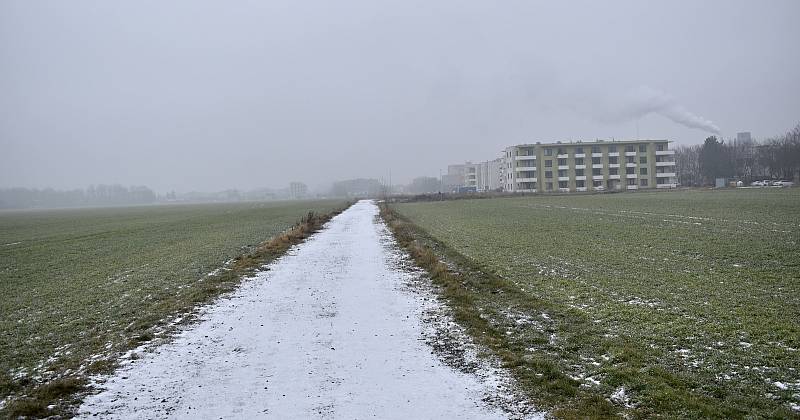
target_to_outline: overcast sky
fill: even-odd
[[[668,138],[680,144],[700,143],[716,129],[725,137],[750,130],[757,139],[780,134],[800,122],[800,1],[597,1],[575,2],[494,1],[168,1],[5,1],[0,2],[0,186],[74,188],[96,183],[146,184],[159,191],[218,190],[228,188],[280,187],[295,179],[314,185],[350,177],[386,177],[390,169],[395,182],[405,182],[418,175],[435,175],[449,163],[494,159],[505,146],[524,142],[637,137],[648,138]]]

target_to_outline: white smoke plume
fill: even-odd
[[[628,94],[618,106],[612,106],[607,109],[606,119],[621,121],[636,119],[652,113],[661,115],[677,123],[688,127],[702,130],[716,134],[720,134],[720,128],[711,121],[701,116],[694,114],[681,105],[670,95],[662,91],[645,86],[641,86]]]

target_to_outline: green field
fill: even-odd
[[[571,405],[573,400],[612,401],[615,412],[645,417],[662,414],[672,417],[800,416],[800,193],[800,189],[742,189],[506,198],[396,204],[397,211],[434,238],[435,243],[481,270],[509,280],[522,294],[493,291],[491,296],[477,296],[475,311],[501,333],[504,348],[512,353],[516,372],[527,392],[544,407],[555,409]],[[536,371],[544,367],[556,369],[549,378]]]
[[[153,327],[166,317],[214,297],[218,287],[207,275],[231,259],[251,251],[255,245],[287,229],[310,211],[326,213],[342,206],[343,201],[321,201],[153,206],[91,209],[0,212],[0,374],[0,400],[14,392],[24,391],[39,382],[66,375],[107,368],[112,365],[105,359],[140,342],[150,340],[157,331]],[[93,366],[85,362],[92,356],[97,356]]]

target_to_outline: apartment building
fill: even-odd
[[[655,188],[675,188],[677,184],[675,169],[674,150],[669,150],[669,140],[627,140],[617,141],[567,142],[525,144],[508,147],[504,151],[502,171],[503,189],[510,192],[555,192],[625,190],[633,190]]]
[[[462,187],[473,188],[477,191],[488,191],[500,189],[502,185],[501,175],[502,157],[494,160],[475,163],[469,162],[461,164],[448,165],[447,174],[442,176],[442,183],[447,191],[455,190]]]

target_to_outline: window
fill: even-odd
[[[665,144],[661,143],[663,144],[658,144],[656,145],[657,149],[655,150],[659,151],[663,151],[666,150],[665,145]]]
[[[552,175],[552,171],[545,171],[545,178],[550,178],[554,177]]]
[[[545,167],[548,167],[549,168],[553,166],[552,164],[552,160],[545,160]]]
[[[633,145],[626,145],[625,150],[625,152],[635,152],[635,146]]]
[[[636,179],[632,178],[631,178],[627,180],[627,185],[634,186],[636,185]]]
[[[584,188],[585,186],[585,181],[581,180],[577,180],[579,181],[576,181],[576,187],[579,188]]]
[[[559,188],[568,188],[568,182],[566,181],[559,181],[558,184],[559,184]]]
[[[609,164],[618,164],[618,157],[609,157]]]
[[[645,156],[641,156],[639,160],[640,164],[647,164],[647,157]]]
[[[617,168],[610,168],[609,171],[609,175],[618,175],[619,173],[619,169]]]
[[[584,152],[584,151],[583,147],[577,147],[576,150],[576,154],[583,154]]]
[[[599,157],[593,157],[592,160],[592,164],[601,164],[601,158]]]
[[[648,175],[648,168],[644,167],[640,168],[640,175]]]
[[[557,150],[557,154],[564,154],[566,153],[565,148],[561,147],[558,147]]]
[[[518,167],[534,167],[535,165],[535,161],[531,160],[524,160],[522,161],[518,161]]]
[[[592,146],[592,153],[601,153],[601,150],[599,146],[595,145],[596,146]]]
[[[558,170],[558,176],[561,177],[566,177],[567,175],[567,170]]]
[[[635,168],[631,167],[627,167],[629,168],[626,168],[626,174],[635,174]]]
[[[552,156],[552,148],[545,148],[544,151],[544,155],[547,156]]]
[[[617,152],[617,148],[616,145],[612,145],[610,146],[609,147],[609,152],[612,153]]]
[[[561,166],[566,166],[567,164],[567,159],[563,158],[559,158],[561,159],[558,159],[558,165]]]
[[[584,165],[584,159],[582,158],[576,158],[575,160],[575,164],[578,165]]]
[[[577,169],[576,172],[576,176],[584,176],[584,169]]]
[[[592,173],[592,174],[596,176],[598,175],[602,175],[602,169],[598,168],[593,168]]]
[[[594,181],[593,182],[593,187],[601,187],[602,185],[602,181],[600,180],[596,180]]]
[[[648,179],[644,178],[646,179],[640,179],[640,186],[644,187],[648,186]]]
[[[647,145],[645,144],[640,144],[639,147],[639,152],[645,153],[646,151],[647,153]]]
[[[547,182],[546,185],[546,190],[548,191],[552,191],[553,189],[553,183],[551,182]]]
[[[633,156],[626,156],[626,163],[635,163],[635,157]]]

